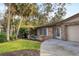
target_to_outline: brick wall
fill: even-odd
[[[63,40],[67,40],[67,26],[63,24],[62,26],[61,24],[61,39]]]
[[[48,38],[51,39],[53,38],[53,27],[48,27]]]
[[[39,30],[37,31],[39,38],[39,40],[43,41],[46,40],[54,38],[53,37],[53,27],[48,27],[46,28],[48,31],[48,35],[39,35]]]

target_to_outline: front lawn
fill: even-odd
[[[36,41],[28,40],[17,40],[8,42],[2,43],[0,43],[0,54],[3,53],[15,51],[20,50],[40,50],[40,42]]]

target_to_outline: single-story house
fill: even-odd
[[[37,34],[37,36],[45,38],[42,40],[51,39],[55,39],[66,40],[79,42],[79,13],[76,14],[66,19],[56,23],[48,25],[41,26],[36,28]]]

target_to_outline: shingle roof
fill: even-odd
[[[77,17],[79,17],[79,13],[76,14],[65,19],[61,21],[53,23],[52,22],[44,25],[42,25],[36,28],[48,27],[53,26],[57,24],[61,24],[65,22],[73,19]]]

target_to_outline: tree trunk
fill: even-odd
[[[8,18],[7,29],[7,41],[11,40],[10,39],[10,2],[9,4],[9,9]]]
[[[14,28],[14,24],[11,24],[10,34],[12,37],[14,30],[13,32]],[[14,16],[12,19],[12,23],[14,23]]]
[[[15,25],[14,23],[13,25],[13,30],[12,34],[14,35],[15,31]],[[13,24],[14,22],[15,20],[14,16],[13,19]]]
[[[21,25],[23,18],[24,17],[21,17],[18,27],[16,34],[16,38],[17,40],[18,36]]]

